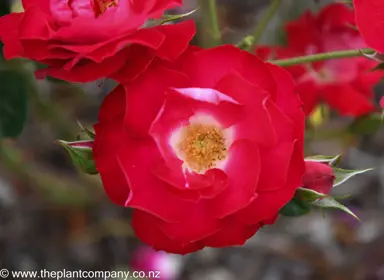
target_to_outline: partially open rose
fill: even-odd
[[[132,83],[118,87],[107,96],[100,110],[99,123],[95,125],[96,138],[93,150],[97,168],[100,173],[106,192],[114,202],[134,209],[132,225],[138,237],[156,249],[176,253],[188,253],[207,247],[219,247],[243,244],[249,238],[263,225],[273,223],[279,211],[293,196],[296,189],[302,185],[302,176],[304,172],[303,145],[304,117],[300,102],[293,91],[293,83],[288,73],[281,68],[261,61],[251,54],[229,45],[216,48],[191,52],[178,61],[178,69],[167,69],[159,64],[154,64]]]
[[[370,72],[377,64],[373,61],[360,56],[355,58],[335,59],[302,65],[298,65],[287,68],[294,78],[297,84],[296,90],[304,104],[304,113],[309,116],[319,104],[324,103],[335,109],[342,115],[358,117],[376,110],[373,100],[374,95],[373,90],[374,85],[378,83],[384,74],[380,71]],[[358,31],[353,27],[355,23],[353,10],[341,3],[334,3],[326,6],[316,15],[309,11],[305,13],[297,20],[287,23],[286,27],[288,43],[287,47],[277,48],[261,48],[257,50],[259,55],[265,58],[269,55],[273,55],[278,58],[286,58],[327,52],[365,48],[367,46]]]
[[[7,59],[18,57],[28,58],[47,65],[47,69],[40,71],[38,75],[49,75],[56,78],[76,82],[86,82],[106,77],[112,77],[120,81],[122,76],[127,80],[133,79],[145,69],[155,56],[168,60],[174,60],[186,49],[195,32],[193,21],[186,21],[180,24],[143,28],[149,18],[157,18],[168,8],[181,4],[181,0],[33,0],[22,0],[25,12],[9,14],[0,18],[0,39],[4,44],[4,54]],[[114,74],[119,70],[119,75]]]

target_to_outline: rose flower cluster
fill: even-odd
[[[372,100],[372,87],[381,77],[379,72],[368,73],[375,63],[363,57],[328,61],[292,67],[287,70],[261,59],[282,58],[352,48],[362,48],[367,45],[357,30],[347,25],[355,25],[353,10],[341,4],[330,5],[317,15],[307,13],[287,26],[288,48],[257,47],[256,55],[229,44],[207,49],[189,45],[196,32],[194,22],[190,20],[164,25],[162,17],[166,10],[182,5],[180,0],[23,0],[24,12],[7,15],[0,18],[0,39],[4,44],[5,58],[27,58],[47,66],[35,72],[38,78],[49,76],[71,82],[88,82],[103,78],[113,79],[120,84],[107,95],[99,111],[98,122],[94,127],[95,139],[86,144],[92,148],[93,158],[107,195],[116,204],[133,209],[132,226],[137,236],[156,250],[182,254],[193,252],[203,248],[242,245],[262,227],[274,223],[280,211],[294,196],[298,188],[304,187],[327,193],[331,190],[334,177],[331,167],[316,162],[304,163],[304,141],[305,115],[311,113],[319,101],[325,101],[342,114],[358,116],[375,110]],[[377,33],[384,34],[384,29],[366,27],[365,19],[375,21],[369,9],[383,12],[381,1],[356,0],[357,22],[368,44],[384,53],[384,45]]]

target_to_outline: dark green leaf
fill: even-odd
[[[333,168],[334,173],[336,178],[335,178],[333,187],[339,186],[340,185],[352,177],[356,175],[366,173],[364,172],[372,171],[373,169],[373,168],[361,170],[346,170],[338,168]]]
[[[371,72],[382,70],[384,70],[384,63],[381,63],[377,64],[373,69],[372,67]]]
[[[327,195],[326,194],[322,194],[310,189],[302,188],[298,188],[296,191],[296,196],[302,200],[308,201],[311,202],[321,198],[327,197]]]
[[[332,208],[341,210],[347,213],[355,218],[360,221],[358,217],[350,210],[345,206],[335,200],[335,199],[331,197],[327,197],[322,199],[311,203],[311,204],[321,208]]]
[[[0,138],[4,138],[9,137],[13,138],[18,136],[22,130],[27,117],[27,103],[28,82],[26,76],[19,71],[3,69],[0,72]]]
[[[361,117],[355,120],[349,127],[349,132],[360,135],[363,134],[367,135],[376,133],[381,127],[383,123],[383,119],[381,114],[379,113],[375,113],[362,117]]]
[[[68,142],[61,140],[56,141],[68,152],[71,158],[74,165],[82,171],[88,174],[98,174],[95,164],[95,162],[93,158],[92,149],[88,144],[91,141],[86,141]],[[84,143],[84,145],[81,144]]]
[[[308,202],[304,201],[297,197],[294,197],[293,199],[280,210],[280,214],[284,216],[292,217],[296,217],[301,216],[308,214],[311,210],[311,208]]]

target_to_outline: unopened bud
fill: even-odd
[[[303,177],[303,188],[307,188],[322,194],[328,194],[331,192],[335,178],[335,175],[332,169],[328,164],[314,161],[305,161],[305,169],[306,167],[305,173]]]

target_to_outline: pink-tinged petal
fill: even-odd
[[[132,226],[134,230],[137,237],[154,248],[156,250],[161,250],[165,251],[169,253],[181,254],[185,254],[197,251],[203,248],[204,245],[196,243],[189,242],[184,244],[176,242],[168,237],[158,225],[159,220],[155,217],[150,214],[140,210],[135,209],[133,213],[132,222]]]
[[[261,166],[260,160],[259,149],[253,142],[245,140],[240,140],[233,143],[228,152],[228,161],[224,168],[228,178],[228,185],[223,192],[216,196],[212,202],[212,215],[219,218],[223,218],[248,206],[256,197],[256,188],[258,183]]]
[[[71,18],[66,18],[69,16],[62,14],[54,15],[55,19],[59,20],[60,27],[54,35],[53,40],[65,42],[68,44],[81,45],[89,45],[97,43],[121,36],[123,34],[129,35],[142,27],[148,18],[146,14],[137,14],[131,11],[130,1],[119,1],[118,6],[116,7],[110,7],[107,11],[96,17],[93,15],[79,16],[75,13],[88,13],[88,7],[73,10],[73,3],[71,8],[72,13]]]
[[[280,209],[291,200],[295,193],[296,189],[302,186],[302,177],[305,171],[303,149],[303,143],[298,140],[295,144],[295,148],[293,152],[288,173],[288,177],[286,185],[282,189],[275,191],[268,191],[266,192],[262,191],[258,192],[257,198],[247,207],[239,211],[235,216],[238,220],[250,225],[261,222],[269,221],[270,219],[274,219]]]
[[[129,194],[129,188],[128,183],[121,168],[118,163],[117,158],[118,153],[123,146],[125,137],[122,120],[123,116],[120,116],[120,120],[116,119],[110,121],[97,124],[94,127],[96,135],[94,143],[93,152],[94,160],[95,158],[96,167],[100,174],[104,189],[109,198],[115,203],[124,206]]]
[[[125,114],[125,104],[124,102],[126,98],[125,95],[126,95],[124,87],[121,85],[119,85],[105,97],[101,107],[99,111],[99,115],[98,116],[99,122],[104,122],[111,121],[116,118],[118,118]]]
[[[306,116],[310,115],[316,106],[320,103],[321,99],[321,87],[313,80],[308,80],[298,83],[298,84],[296,88],[296,91],[299,95],[300,99],[303,104],[303,110]]]
[[[261,145],[268,146],[276,144],[276,135],[268,112],[265,106],[268,96],[269,96],[267,92],[255,85],[249,83],[237,74],[229,74],[221,79],[216,85],[216,89],[226,94],[244,105],[246,114],[245,118],[236,124],[235,139],[248,139],[256,142]]]
[[[349,85],[340,85],[342,86],[334,85],[330,85],[323,88],[323,98],[327,104],[331,107],[338,110],[340,114],[348,116],[352,116],[357,117],[371,112],[375,110],[375,108],[371,100],[366,98],[364,95],[357,91]]]
[[[25,10],[33,6],[36,6],[46,14],[49,15],[51,15],[51,11],[50,7],[52,0],[22,0],[22,4],[24,9]]]
[[[175,71],[169,70],[158,65],[152,65],[144,74],[139,77],[132,83],[126,85],[125,88],[128,95],[125,122],[128,127],[132,130],[132,133],[138,137],[142,135],[147,135],[150,127],[152,123],[158,114],[164,102],[165,94],[166,90],[171,87],[182,87],[189,84],[188,78],[180,73]]]
[[[356,22],[359,30],[368,45],[376,50],[381,53],[384,53],[384,43],[382,39],[384,32],[384,17],[383,0],[355,0],[353,1],[356,18]]]
[[[263,62],[255,56],[247,52],[241,50],[231,45],[225,45],[219,47],[200,51],[186,58],[183,70],[191,79],[196,87],[214,88],[217,83],[225,76],[234,72],[238,73],[249,82],[257,85],[266,90],[273,95],[276,89],[276,85],[264,62]]]
[[[10,59],[23,56],[24,52],[23,48],[18,37],[18,31],[19,27],[25,13],[11,13],[11,14],[0,17],[0,40],[4,43],[3,52],[6,59]]]
[[[289,167],[291,162],[292,154],[294,150],[294,141],[290,142],[282,142],[276,147],[272,149],[268,150],[260,150],[261,163],[261,169],[259,181],[257,191],[273,191],[278,190],[286,186],[287,180]]]
[[[195,242],[202,239],[207,237],[215,233],[220,230],[221,225],[220,220],[215,219],[208,215],[207,214],[210,210],[209,206],[207,206],[206,201],[201,201],[195,204],[189,213],[186,213],[183,220],[179,223],[175,223],[159,222],[159,226],[167,236],[175,242],[179,242],[183,244],[190,242]]]
[[[186,216],[195,204],[184,200],[172,191],[172,186],[170,186],[153,175],[151,171],[156,162],[161,161],[161,156],[155,144],[151,138],[127,141],[124,148],[120,153],[118,157],[121,167],[124,171],[131,190],[130,196],[126,203],[127,206],[145,211],[167,222],[180,222]]]
[[[188,47],[189,43],[192,39],[196,33],[196,29],[195,24],[193,20],[188,20],[180,23],[168,25],[160,25],[152,28],[164,34],[165,40],[157,50],[156,54],[161,58],[166,59],[172,61],[178,58]]]
[[[237,246],[242,245],[257,232],[260,227],[258,224],[254,225],[247,225],[240,223],[233,218],[229,217],[222,221],[222,226],[219,232],[208,237],[201,242],[207,246],[213,247],[217,247],[219,248],[229,246]]]
[[[189,125],[192,116],[198,118],[203,122],[215,122],[223,128],[228,128],[236,123],[244,117],[243,107],[237,104],[227,96],[213,89],[191,88],[180,88],[178,89],[168,90],[166,100],[159,112],[150,129],[150,135],[155,139],[161,153],[169,167],[175,170],[180,170],[182,162],[178,159],[172,145],[172,139],[177,133],[181,127]]]
[[[382,97],[380,101],[380,105],[383,109],[384,107],[384,97]]]

